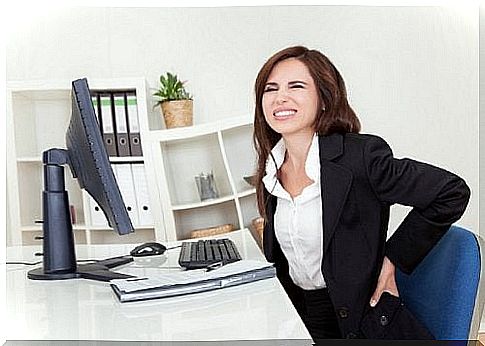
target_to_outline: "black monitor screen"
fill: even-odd
[[[90,194],[102,209],[110,226],[120,234],[127,234],[133,232],[133,227],[112,170],[99,128],[91,98],[89,87],[86,79],[80,79],[72,82],[72,111],[70,123],[66,135],[66,142],[71,170],[82,188]]]

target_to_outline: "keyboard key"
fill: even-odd
[[[197,247],[192,245],[192,243],[190,248],[191,250],[190,255],[190,259],[196,261],[197,261]]]
[[[237,261],[241,259],[241,257],[234,243],[230,239],[224,238],[226,239],[220,239],[200,240],[196,242],[183,242],[181,252],[179,258],[179,263],[182,267],[186,267],[188,269],[201,268],[205,268],[210,265],[215,263],[222,262],[225,264]]]
[[[198,243],[197,256],[197,260],[200,261],[204,261],[206,258],[205,250],[205,246],[203,241],[199,241]]]
[[[219,248],[221,255],[221,259],[229,259],[229,255],[226,249],[226,247],[224,243],[219,243]]]
[[[205,242],[205,252],[208,261],[212,261],[214,258],[213,254],[212,247],[211,247],[209,242]]]

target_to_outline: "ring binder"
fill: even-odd
[[[118,156],[114,128],[114,121],[112,112],[111,101],[111,94],[100,94],[100,105],[101,115],[100,115],[102,126],[102,134],[104,142],[108,155],[109,156]]]
[[[113,169],[122,197],[127,209],[130,218],[134,227],[139,226],[139,219],[134,184],[130,164],[113,164]]]
[[[137,105],[137,99],[135,93],[126,93],[126,112],[128,120],[128,132],[129,140],[130,152],[132,156],[143,156],[142,148],[141,144],[139,123]]]
[[[127,120],[125,108],[125,98],[124,94],[115,94],[113,98],[114,103],[115,123],[115,133],[118,156],[124,157],[126,156],[130,156],[130,148],[128,134]]]
[[[131,170],[134,186],[136,198],[136,202],[138,207],[139,225],[142,226],[152,226],[154,223],[152,214],[152,210],[149,201],[149,194],[148,185],[145,172],[145,168],[143,164],[131,164]]]

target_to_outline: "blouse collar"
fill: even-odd
[[[266,174],[262,180],[268,192],[272,193],[278,182],[277,171],[282,165],[284,161],[286,150],[284,139],[282,137],[273,148],[266,162]],[[308,177],[317,183],[320,178],[320,169],[319,146],[317,133],[315,133],[309,150],[305,164],[305,171]]]

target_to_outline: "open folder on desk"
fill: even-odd
[[[233,286],[269,278],[274,277],[276,273],[272,263],[252,260],[243,260],[231,263],[211,271],[207,271],[204,269],[172,272],[164,273],[162,267],[160,274],[155,276],[126,279],[118,279],[110,281],[111,287],[121,302],[125,302],[161,298],[201,292]]]

